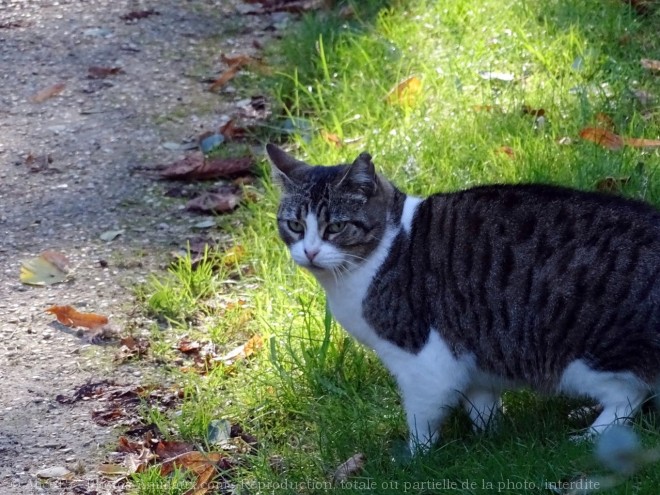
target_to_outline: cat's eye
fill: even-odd
[[[333,222],[328,224],[326,228],[326,232],[330,234],[336,234],[342,231],[346,227],[347,223],[345,222]]]
[[[300,234],[304,232],[304,225],[299,221],[293,220],[289,220],[288,222],[287,220],[287,225],[290,230],[295,233]]]

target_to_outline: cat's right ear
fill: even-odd
[[[296,173],[310,166],[305,163],[292,157],[279,147],[269,142],[266,146],[266,150],[272,166],[272,174],[274,181],[285,187],[289,184],[293,184]]]

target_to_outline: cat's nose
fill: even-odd
[[[319,250],[317,249],[311,249],[305,248],[304,251],[308,259],[312,262],[319,252]]]

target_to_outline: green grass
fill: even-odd
[[[621,193],[660,205],[659,152],[629,147],[614,152],[578,138],[580,130],[597,122],[599,112],[609,116],[621,136],[660,138],[660,110],[657,105],[644,108],[632,92],[642,88],[660,98],[659,78],[640,66],[640,58],[660,58],[660,40],[657,36],[658,15],[640,18],[622,1],[559,0],[424,2],[386,2],[361,1],[354,21],[320,15],[307,17],[283,40],[278,65],[281,69],[275,92],[286,113],[305,122],[306,131],[293,136],[297,156],[314,164],[352,161],[360,151],[370,150],[379,169],[407,192],[418,195],[487,183],[541,181],[592,190],[605,177],[630,177]],[[406,424],[395,385],[373,354],[356,343],[327,316],[323,293],[311,277],[294,266],[275,230],[277,193],[266,178],[262,199],[220,219],[246,253],[231,270],[194,269],[185,261],[172,268],[169,278],[152,280],[145,296],[150,312],[168,318],[172,327],[158,336],[164,356],[181,334],[212,341],[227,351],[256,333],[264,336],[265,346],[254,358],[206,375],[184,374],[179,377],[187,392],[182,411],[156,418],[176,436],[203,443],[207,426],[212,419],[229,418],[260,439],[259,452],[244,458],[235,480],[249,492],[269,493],[285,481],[289,483],[275,493],[319,493],[339,464],[359,451],[366,455],[365,471],[343,493],[531,493],[549,493],[544,484],[607,473],[592,457],[592,445],[570,443],[568,436],[588,423],[588,418],[567,419],[571,410],[584,403],[518,392],[505,395],[506,414],[497,428],[483,435],[473,434],[463,413],[452,414],[444,428],[442,444],[427,455],[408,460],[405,451]],[[660,483],[658,465],[645,467],[611,493],[655,493]],[[406,105],[388,103],[387,94],[400,81],[414,74],[422,81],[422,91]],[[650,412],[640,416],[634,426],[645,446],[658,446],[660,438],[658,417]],[[479,72],[512,73],[514,82],[487,80]],[[522,111],[525,105],[546,111],[542,123]],[[339,147],[323,139],[324,131],[353,143]],[[503,146],[513,149],[514,157],[500,151]],[[136,493],[151,493],[136,484]],[[558,144],[567,137],[572,144]]]

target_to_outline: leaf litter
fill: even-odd
[[[660,140],[656,140],[648,139],[623,137],[607,129],[600,127],[588,127],[581,130],[579,135],[582,139],[593,142],[609,150],[619,150],[625,145],[636,148],[653,148],[660,147]]]

